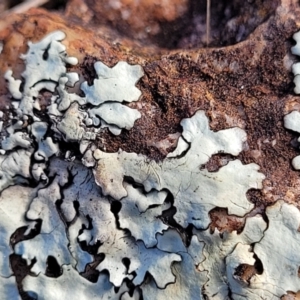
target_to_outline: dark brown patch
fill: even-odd
[[[249,286],[251,278],[256,274],[257,274],[255,267],[251,265],[243,264],[239,266],[238,266],[235,271],[234,276],[236,276],[239,280],[244,282],[248,284]]]
[[[30,274],[30,270],[34,263],[35,263],[35,259],[28,267],[26,260],[22,259],[22,257],[18,255],[14,254],[10,255],[10,262],[12,270],[16,279],[17,284],[19,291],[22,300],[30,300],[34,299],[32,298],[24,291],[22,286],[22,282],[25,277]]]
[[[86,56],[83,61],[80,65],[81,72],[83,76],[85,81],[87,81],[87,82],[90,87],[93,83],[94,79],[98,78],[97,74],[94,67],[94,63],[98,60],[96,59],[98,58],[90,56]]]
[[[228,215],[228,209],[218,207],[212,210],[209,213],[211,221],[210,228],[213,233],[217,228],[220,233],[222,233],[226,231],[230,233],[234,231],[238,233],[242,232],[243,229],[245,224],[245,219],[243,218],[232,215]]]

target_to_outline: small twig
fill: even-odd
[[[207,0],[207,4],[206,19],[206,46],[208,47],[210,39],[210,26],[211,10],[210,12],[211,6],[211,0]]]
[[[48,0],[27,0],[23,2],[2,13],[0,15],[1,19],[2,18],[11,14],[18,13],[23,13],[30,9],[31,8],[38,7],[45,4],[46,3],[50,1]]]

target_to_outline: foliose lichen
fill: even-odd
[[[22,56],[25,64],[22,80],[14,78],[11,69],[5,74],[14,104],[14,113],[2,134],[0,164],[0,229],[0,263],[1,299],[19,299],[19,293],[14,284],[14,274],[9,264],[9,255],[14,253],[26,260],[31,272],[22,280],[22,289],[31,297],[41,299],[141,299],[227,299],[230,295],[234,299],[277,299],[289,290],[294,291],[300,288],[296,266],[300,263],[297,255],[289,252],[288,258],[284,252],[285,240],[296,248],[299,243],[298,221],[299,213],[295,208],[281,202],[267,209],[268,223],[259,215],[249,216],[254,206],[245,195],[249,189],[261,189],[264,177],[255,163],[245,165],[235,158],[213,173],[204,167],[214,154],[227,153],[235,157],[243,151],[247,138],[245,131],[239,128],[231,128],[213,132],[204,111],[199,111],[181,122],[182,130],[176,149],[160,162],[151,161],[144,155],[122,151],[109,153],[97,148],[94,142],[107,127],[116,136],[123,130],[130,130],[141,113],[125,104],[139,99],[142,93],[135,85],[144,74],[141,66],[120,62],[111,68],[98,61],[94,65],[97,76],[91,86],[84,81],[80,87],[85,96],[68,93],[67,86],[73,86],[80,80],[80,75],[67,70],[78,63],[76,58],[68,56],[62,41],[66,36],[62,31],[55,31],[36,43],[29,43],[27,53]],[[211,221],[209,212],[216,207],[228,208],[228,213],[247,218],[242,233],[211,231],[209,225]],[[258,258],[262,261],[263,273],[254,275],[246,282],[236,274],[242,264],[254,265]],[[44,89],[53,95],[42,118],[37,97]],[[59,267],[59,274],[54,277],[49,276],[49,258],[54,259]],[[81,154],[73,154],[61,146],[66,143],[77,143]],[[89,280],[87,273],[90,268],[97,274],[97,280]],[[295,123],[291,117],[286,119],[286,126],[293,130]],[[273,260],[270,255],[277,242],[284,246],[277,249]],[[22,237],[13,242],[12,237],[17,230]],[[277,260],[289,266],[283,273]],[[287,275],[283,281],[281,274]]]

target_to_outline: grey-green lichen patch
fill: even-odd
[[[300,94],[300,63],[294,63],[292,67],[292,71],[295,77],[294,76],[294,80],[295,86],[294,91],[296,94]],[[293,35],[294,40],[296,41],[296,45],[291,48],[292,53],[295,55],[300,56],[300,43],[299,45],[300,39],[300,32],[298,32]]]
[[[20,90],[20,88],[22,81],[19,79],[14,79],[12,70],[8,70],[5,75],[4,77],[8,82],[8,87],[11,94],[14,99],[18,99],[18,100],[22,99],[22,94]]]
[[[138,80],[143,76],[143,69],[139,66],[131,66],[124,62],[120,62],[111,69],[100,62],[95,63],[95,69],[98,75],[92,86],[88,86],[86,82],[83,83],[81,88],[86,94],[85,98],[75,94],[70,94],[66,91],[65,86],[73,86],[79,79],[78,74],[73,72],[68,73],[66,65],[76,65],[78,62],[76,58],[67,55],[65,46],[60,42],[65,38],[65,34],[60,31],[56,31],[46,36],[42,41],[35,43],[28,42],[29,49],[26,54],[20,57],[24,60],[26,66],[25,70],[22,74],[24,81],[24,85],[21,92],[22,81],[13,77],[11,69],[6,72],[5,78],[8,82],[8,86],[11,93],[14,98],[20,101],[17,111],[19,117],[26,115],[31,116],[34,120],[39,121],[39,117],[34,114],[34,109],[40,109],[36,99],[40,91],[45,89],[51,92],[57,91],[57,96],[52,98],[52,102],[49,108],[50,113],[55,120],[54,124],[58,127],[67,138],[74,139],[78,142],[83,138],[79,131],[85,131],[84,127],[79,128],[79,125],[74,118],[78,117],[81,124],[82,120],[80,110],[75,115],[74,108],[60,120],[54,117],[61,117],[61,112],[68,110],[72,103],[76,102],[81,106],[88,103],[94,106],[85,113],[84,122],[90,125],[100,126],[102,121],[110,126],[115,126],[120,129],[124,128],[131,129],[135,121],[141,116],[138,111],[123,105],[122,102],[126,102],[137,101],[141,95],[140,91],[135,85]],[[114,133],[119,134],[116,130],[110,130]],[[73,119],[69,115],[73,114]],[[118,117],[114,117],[117,113]]]
[[[97,269],[100,271],[105,270],[109,270],[110,274],[110,280],[115,286],[119,286],[125,278],[131,278],[134,285],[141,285],[145,279],[146,274],[149,273],[153,278],[158,288],[164,288],[169,284],[175,281],[175,277],[171,271],[171,265],[175,262],[181,261],[181,257],[177,254],[173,253],[167,253],[155,248],[146,249],[142,242],[137,242],[128,235],[119,231],[114,231],[116,232],[100,249],[100,253],[104,253],[106,258],[99,266]],[[126,268],[122,262],[127,257],[130,261],[130,265],[128,271],[128,275]],[[133,278],[130,274],[134,272],[137,275]]]
[[[69,94],[66,90],[66,84],[70,82],[70,76],[68,77],[67,78],[68,74],[67,75],[66,73],[66,77],[61,77],[59,80],[57,88],[58,96],[59,96],[57,100],[58,106],[58,110],[60,111],[64,111],[69,108],[69,107],[73,102],[77,102],[81,105],[85,105],[85,99],[81,97],[76,94]],[[79,79],[78,74],[77,76],[72,75],[75,73],[68,73],[72,74],[71,79],[71,85],[74,85]]]
[[[132,186],[126,184],[125,187],[127,191],[128,195],[126,198],[122,199],[122,206],[119,215],[120,228],[128,229],[136,240],[142,240],[147,248],[157,245],[156,234],[161,233],[169,227],[158,217],[161,216],[163,211],[169,208],[169,207],[163,204],[167,195],[167,193],[163,191],[159,192],[155,191],[145,194],[141,190],[133,188]]]
[[[73,103],[66,112],[63,117],[61,121],[57,123],[56,127],[61,133],[65,140],[70,142],[74,142],[82,140],[85,132],[85,130],[83,126],[83,121],[85,118],[86,113],[80,110],[77,103]]]
[[[101,118],[106,124],[113,124],[120,128],[130,129],[133,127],[134,123],[137,119],[141,117],[141,114],[136,109],[132,109],[126,106],[116,102],[106,103],[92,109],[88,110],[89,117],[92,119],[92,123],[96,126],[100,126],[100,122]]]
[[[128,102],[137,101],[141,95],[140,90],[135,85],[139,79],[144,75],[143,70],[139,65],[131,66],[124,62],[120,62],[112,68],[108,67],[100,62],[94,64],[98,77],[94,81],[94,85],[90,86],[85,81],[81,86],[82,91],[85,93],[85,102],[95,106],[88,110],[89,118],[86,119],[86,125],[88,126],[92,125],[97,126],[108,127],[111,132],[116,135],[120,134],[120,129],[124,128],[130,130],[133,126],[135,121],[141,117],[140,112],[122,104],[123,101]]]
[[[119,62],[111,68],[100,62],[95,62],[96,77],[91,86],[84,82],[81,86],[84,95],[70,94],[67,88],[82,80],[77,73],[68,72],[68,65],[77,65],[77,59],[68,56],[62,41],[66,36],[62,31],[55,31],[36,43],[29,43],[27,53],[22,56],[26,67],[21,80],[14,78],[11,69],[5,74],[12,97],[12,112],[7,126],[1,131],[0,168],[0,236],[0,263],[1,299],[17,299],[18,295],[15,288],[9,289],[14,280],[8,257],[12,253],[22,256],[32,268],[22,283],[23,289],[34,298],[51,300],[71,298],[78,299],[159,299],[246,299],[277,299],[288,290],[295,291],[300,288],[296,272],[299,265],[297,253],[299,211],[281,203],[267,209],[268,220],[250,212],[255,207],[247,198],[248,189],[261,189],[264,177],[256,164],[244,164],[238,159],[234,159],[213,173],[207,170],[206,165],[214,154],[225,153],[237,157],[247,146],[246,132],[238,127],[212,132],[205,111],[198,111],[190,118],[182,120],[182,133],[179,137],[176,149],[160,162],[151,161],[146,156],[121,150],[111,154],[97,148],[95,140],[100,141],[104,127],[117,136],[123,130],[130,130],[142,113],[125,104],[139,100],[141,93],[136,84],[143,75],[142,66]],[[227,208],[229,214],[248,217],[241,233],[210,231],[209,211],[217,207]],[[255,273],[247,282],[236,271],[245,264],[254,266],[258,258],[261,262],[263,271]],[[46,90],[52,95],[45,111],[41,111],[37,98],[42,90]],[[62,273],[56,278],[49,277],[49,257],[55,259]],[[299,116],[295,113],[284,121],[289,129],[298,131]],[[87,280],[91,268],[99,280]],[[286,242],[292,246],[287,255],[284,251]],[[17,240],[11,239],[16,230],[20,236]],[[281,271],[279,262],[289,267]]]
[[[172,271],[176,277],[176,282],[167,286],[166,288],[162,290],[157,288],[153,280],[148,280],[151,282],[144,283],[141,287],[143,294],[145,300],[157,299],[158,300],[170,299],[179,300],[186,300],[190,299],[199,300],[204,299],[202,292],[203,286],[207,280],[206,276],[206,272],[201,272],[197,267],[205,258],[202,253],[204,245],[204,243],[199,241],[196,236],[193,236],[190,246],[185,249],[175,247],[171,250],[177,252],[182,258],[182,263],[173,264]],[[167,246],[167,240],[163,242],[164,235],[162,235],[161,243]]]
[[[292,112],[284,117],[284,124],[285,128],[292,130],[296,132],[300,133],[300,113],[297,111],[292,111]],[[300,170],[300,156],[296,156],[292,161],[292,163],[293,167],[297,170]],[[300,139],[300,138],[298,138],[298,142]]]
[[[176,149],[172,152],[167,155],[168,158],[176,157],[181,155],[186,151],[187,151],[189,147],[189,143],[186,142],[182,136],[180,136],[177,143]]]
[[[107,67],[106,65],[101,62],[96,62],[94,66],[97,74],[98,78],[94,80],[94,84],[92,86],[88,86],[87,82],[84,82],[81,87],[86,96],[87,102],[95,106],[97,106],[107,101],[123,102],[124,101],[128,102],[137,101],[141,95],[141,91],[135,86],[139,78],[143,77],[143,70],[141,66],[131,66],[124,62],[119,62],[112,68]]]
[[[0,276],[0,287],[1,285],[0,292],[0,298],[3,299],[20,300],[22,299],[19,293],[18,289],[16,285],[16,280],[14,276],[12,276],[8,278],[4,278]]]
[[[58,144],[53,142],[52,137],[45,137],[48,129],[48,124],[45,122],[34,122],[31,127],[31,132],[35,139],[38,145],[38,149],[34,154],[34,156],[37,161],[43,160],[47,160],[52,156],[58,153],[59,149]]]
[[[7,134],[8,132],[8,137],[4,137],[2,141],[1,142],[1,148],[6,151],[11,150],[18,147],[25,148],[25,149],[30,147],[31,145],[31,140],[26,132],[20,131],[23,127],[24,122],[20,120],[6,128]]]
[[[266,212],[269,222],[269,224],[260,241],[254,245],[253,252],[249,252],[249,247],[238,245],[232,253],[226,258],[227,268],[227,274],[230,287],[233,293],[233,299],[242,299],[242,296],[251,299],[278,299],[289,291],[296,292],[299,290],[300,284],[299,274],[300,258],[299,252],[300,238],[299,228],[300,224],[300,213],[297,208],[282,201],[278,201],[275,205],[268,207]],[[261,260],[264,270],[262,274],[256,274],[246,282],[237,276],[235,276],[235,271],[238,266],[242,264],[254,265],[253,253]]]
[[[34,225],[27,221],[25,218],[24,212],[28,209],[29,204],[32,199],[33,195],[33,189],[26,187],[20,188],[16,185],[8,188],[1,194],[0,199],[0,265],[0,282],[2,277],[8,277],[13,274],[9,263],[9,255],[13,253],[13,250],[11,246],[10,239],[12,235],[16,230],[16,229],[24,226],[28,226],[28,233]],[[1,299],[5,299],[5,297],[1,297]],[[1,294],[1,287],[0,289],[0,296]],[[20,203],[20,198],[22,200]]]
[[[78,218],[73,219],[71,224],[68,229],[68,233],[67,231],[69,241],[69,245],[68,247],[72,255],[76,262],[76,266],[75,264],[76,269],[80,272],[84,272],[86,267],[88,264],[93,262],[93,256],[89,253],[87,251],[83,251],[78,242],[78,237],[82,229],[82,225],[84,224],[81,217],[76,217]]]
[[[37,296],[39,300],[53,300],[76,299],[86,300],[95,299],[119,299],[124,292],[129,291],[125,284],[120,288],[118,292],[115,291],[113,286],[109,281],[107,275],[101,273],[96,283],[89,282],[88,280],[79,275],[77,271],[69,265],[63,265],[63,274],[57,278],[50,278],[42,274],[36,277],[27,276],[23,282],[23,287],[25,291],[30,291],[30,295]]]
[[[105,254],[105,259],[97,268],[99,271],[108,270],[110,275],[110,281],[116,286],[120,286],[125,278],[133,279],[133,283],[138,285],[143,282],[146,272],[151,273],[153,277],[157,279],[158,284],[162,287],[175,280],[172,274],[168,275],[165,274],[164,278],[157,278],[158,274],[163,270],[168,270],[172,261],[180,261],[180,256],[163,252],[156,249],[146,249],[142,242],[138,242],[122,230],[118,230],[115,216],[111,211],[111,205],[106,197],[102,196],[100,191],[93,179],[91,171],[85,168],[81,165],[75,164],[70,171],[74,174],[74,184],[63,192],[64,199],[79,199],[79,211],[83,217],[89,216],[92,220],[93,229],[85,229],[79,237],[80,241],[85,241],[90,244],[94,244],[98,241],[102,242],[97,252]],[[74,207],[72,202],[68,203],[64,201],[63,212],[66,216],[72,216],[72,209],[74,212]],[[129,271],[123,263],[124,258],[130,258],[130,266]],[[157,202],[155,195],[150,195],[153,199],[153,203]],[[165,199],[159,195],[160,203]],[[144,226],[142,219],[138,226]],[[136,277],[132,276],[133,271],[136,273]],[[125,218],[131,218],[128,213]],[[156,222],[152,218],[150,222]],[[161,223],[164,228],[168,227]],[[152,258],[149,261],[146,257]],[[132,214],[133,219],[136,216]],[[161,270],[158,273],[157,269]],[[84,182],[84,188],[82,188]]]
[[[228,286],[228,280],[226,276],[226,264],[225,260],[232,252],[238,243],[249,246],[254,243],[258,243],[262,238],[267,225],[260,215],[252,218],[248,218],[244,229],[240,235],[235,231],[231,233],[226,232],[221,236],[217,229],[212,235],[209,230],[203,231],[194,230],[194,232],[200,241],[204,242],[204,249],[203,254],[206,259],[199,265],[199,269],[203,271],[206,270],[208,273],[208,280],[204,286],[207,296],[210,298],[216,297],[216,299],[227,299],[224,297],[229,295],[230,286]]]
[[[12,185],[24,183],[28,182],[31,176],[30,171],[31,158],[33,149],[27,150],[19,149],[15,151],[4,155],[0,155],[0,190],[1,192],[8,187]]]
[[[120,200],[128,194],[123,184],[125,176],[131,177],[136,182],[143,185],[146,191],[166,189],[173,192],[174,204],[177,209],[174,219],[182,226],[186,227],[191,223],[197,228],[206,229],[210,222],[208,212],[216,206],[228,208],[230,214],[242,216],[251,211],[254,205],[247,200],[246,193],[250,188],[260,188],[265,175],[258,172],[259,167],[254,164],[244,165],[238,160],[232,161],[218,171],[213,173],[201,168],[210,158],[214,154],[221,152],[237,155],[242,151],[246,136],[244,131],[238,128],[233,128],[213,133],[209,128],[208,121],[203,111],[198,111],[193,117],[182,121],[183,131],[182,135],[186,141],[190,143],[190,148],[182,158],[167,158],[161,163],[150,161],[144,156],[122,151],[118,153],[106,153],[100,150],[94,151],[94,156],[97,161],[97,165],[94,169],[95,178],[105,194]]]
[[[51,183],[47,187],[39,189],[37,196],[32,201],[27,212],[26,217],[34,222],[40,219],[42,220],[41,233],[32,239],[26,240],[19,243],[15,246],[15,253],[20,255],[30,263],[35,257],[36,262],[32,268],[31,271],[37,274],[46,271],[47,256],[54,256],[60,265],[67,264],[76,264],[68,248],[69,241],[68,241],[66,229],[60,218],[56,204],[61,198],[60,188],[64,186],[67,182],[62,176],[57,175]]]
[[[23,92],[20,91],[21,84],[21,80],[14,80],[12,77],[12,73],[9,69],[5,76],[9,83],[9,88],[14,98],[20,100],[19,113],[29,115],[37,119],[33,111],[35,100],[40,90],[45,89],[54,92],[57,83],[62,76],[66,75],[66,64],[76,65],[78,61],[73,57],[68,57],[65,50],[65,46],[60,42],[65,38],[65,34],[60,31],[56,31],[46,36],[42,41],[35,43],[28,42],[29,49],[26,54],[24,54],[20,57],[24,60],[26,67],[22,75],[24,82]]]
[[[31,269],[31,272],[37,275],[40,273],[45,273],[47,266],[47,260],[49,256],[54,257],[59,265],[61,266],[65,264],[72,264],[74,267],[77,263],[71,253],[68,247],[69,241],[65,232],[65,228],[61,222],[54,229],[51,233],[42,233],[38,234],[35,238],[20,242],[15,247],[15,253],[21,256],[26,260],[28,265],[32,264],[32,261],[36,260],[36,262]]]

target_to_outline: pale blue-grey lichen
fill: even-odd
[[[293,207],[280,203],[268,210],[269,226],[261,216],[248,217],[242,233],[211,233],[208,227],[211,222],[209,212],[216,207],[226,208],[230,214],[245,216],[255,207],[246,197],[247,190],[261,188],[264,177],[255,163],[245,165],[236,158],[215,172],[209,172],[204,166],[214,154],[225,153],[237,156],[243,151],[247,139],[245,131],[239,128],[226,129],[216,132],[211,131],[204,110],[181,122],[183,131],[178,141],[177,148],[160,162],[151,161],[146,156],[120,150],[115,153],[108,153],[97,148],[94,142],[105,127],[117,136],[123,130],[130,130],[141,113],[125,104],[139,99],[142,93],[135,85],[144,74],[141,66],[120,62],[111,68],[98,61],[94,65],[97,76],[91,86],[84,82],[81,86],[84,96],[68,92],[66,87],[75,85],[79,78],[78,73],[68,72],[67,65],[77,65],[77,59],[67,55],[65,46],[60,42],[66,37],[62,31],[55,31],[36,43],[29,43],[27,53],[22,56],[25,64],[22,80],[15,79],[10,69],[5,74],[13,100],[14,114],[1,135],[0,177],[0,226],[1,230],[0,279],[1,285],[0,298],[15,299],[19,298],[7,257],[12,253],[19,254],[30,264],[35,262],[30,270],[38,277],[27,275],[22,283],[24,289],[29,295],[43,299],[90,299],[96,297],[103,299],[138,299],[142,294],[144,299],[205,299],[226,299],[231,294],[234,299],[256,295],[270,299],[281,296],[289,290],[294,291],[300,289],[295,268],[291,266],[292,273],[281,284],[273,281],[281,281],[280,273],[286,274],[275,261],[280,262],[283,258],[288,266],[293,262],[298,266],[298,256],[291,253],[287,260],[281,246],[272,260],[270,254],[270,245],[274,249],[277,244],[285,245],[284,239],[296,247],[299,236],[296,218],[300,218]],[[254,253],[262,260],[264,274],[253,277],[247,284],[235,276],[236,269],[242,264],[255,264]],[[96,284],[80,276],[88,264],[93,263],[94,257],[82,248],[83,243],[93,248],[98,257],[104,256],[95,268],[101,273]],[[42,89],[52,93],[45,120],[34,112],[40,109],[37,98]],[[53,256],[62,268],[62,275],[55,279],[45,275],[48,256]],[[21,226],[27,226],[23,240],[10,248],[10,236]],[[69,150],[65,153],[60,145],[65,142],[78,144],[82,157],[77,157]],[[173,211],[173,222],[167,222],[166,210]],[[39,228],[38,223],[40,227],[38,234],[27,239],[29,233]],[[189,227],[189,238],[184,229]],[[278,237],[272,241],[274,233]],[[271,288],[276,284],[276,291]]]

